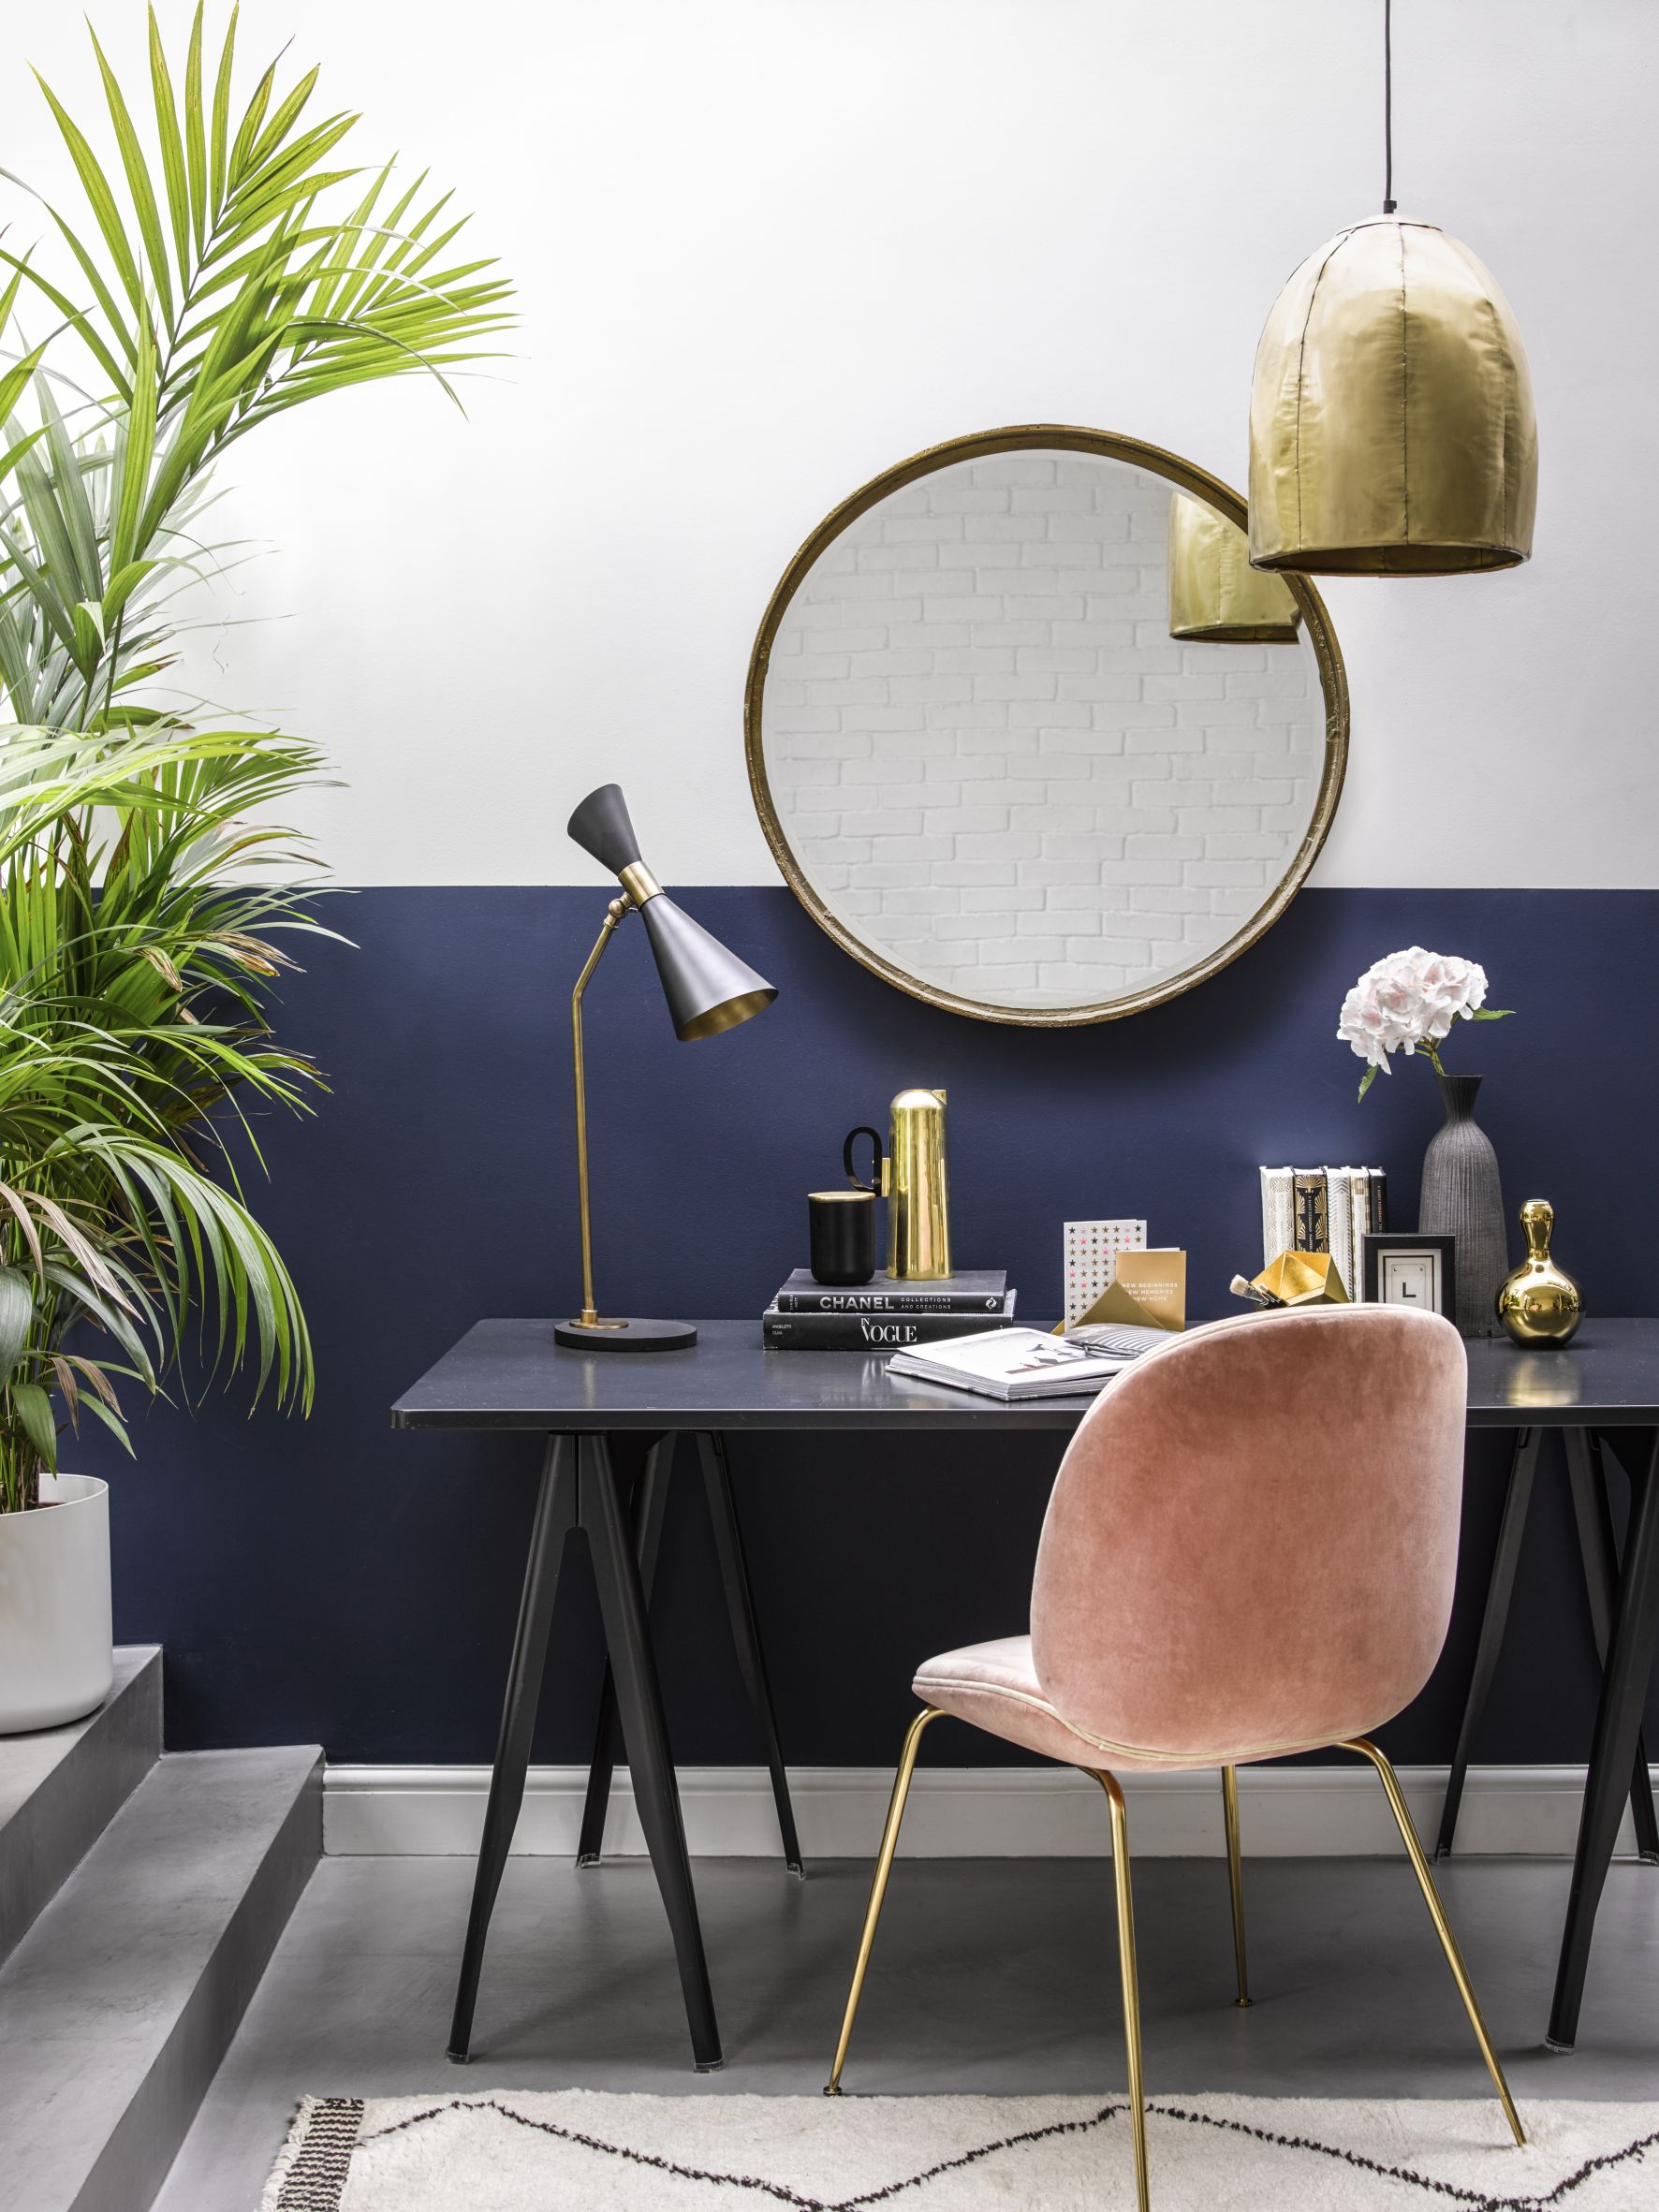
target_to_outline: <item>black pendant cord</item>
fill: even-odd
[[[1391,68],[1391,0],[1384,0],[1385,34],[1385,188],[1382,212],[1387,215],[1396,212],[1392,183],[1392,97]]]

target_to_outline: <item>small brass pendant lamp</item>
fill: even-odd
[[[1385,190],[1382,213],[1337,233],[1296,270],[1271,309],[1256,352],[1250,415],[1249,556],[1257,568],[1314,574],[1441,575],[1511,567],[1532,554],[1537,473],[1537,433],[1528,363],[1515,317],[1491,274],[1467,248],[1432,225],[1398,217],[1391,189],[1391,0],[1385,0]]]
[[[1170,501],[1168,555],[1170,637],[1202,642],[1295,642],[1300,617],[1290,589],[1280,577],[1251,566],[1246,537],[1234,522],[1197,499],[1177,491]]]
[[[639,1352],[680,1350],[697,1343],[696,1326],[678,1321],[602,1318],[595,1308],[593,1268],[582,1007],[584,991],[616,930],[631,912],[640,914],[679,1041],[700,1041],[743,1023],[774,1002],[778,991],[670,900],[640,858],[639,848],[620,787],[609,784],[591,793],[575,810],[566,828],[571,839],[619,877],[624,894],[609,902],[600,934],[574,987],[571,998],[583,1305],[579,1318],[554,1326],[556,1345],[588,1351]]]

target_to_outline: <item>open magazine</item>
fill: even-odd
[[[888,1359],[886,1372],[952,1385],[1005,1401],[1096,1392],[1145,1346],[1084,1343],[1078,1338],[1094,1332],[1101,1337],[1164,1340],[1165,1332],[1155,1329],[1110,1328],[1060,1337],[1032,1329],[1005,1327],[904,1351]]]

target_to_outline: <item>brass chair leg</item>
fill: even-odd
[[[1107,1795],[1110,1811],[1113,1866],[1116,1895],[1119,1954],[1136,2175],[1138,2212],[1150,2212],[1141,2034],[1125,1805],[1121,1787],[1111,1773],[1090,1769]]]
[[[825,2095],[839,2096],[841,2079],[884,1899],[921,1736],[927,1726],[941,1715],[939,1709],[927,1707],[914,1719],[905,1737],[880,1847],[841,2033]]]
[[[1394,1770],[1386,1756],[1369,1739],[1356,1738],[1340,1746],[1371,1761],[1379,1775],[1429,1912],[1517,2145],[1524,2146],[1526,2139],[1499,2060],[1495,2055],[1466,1969]]]
[[[1224,1803],[1237,1985],[1236,2005],[1241,2008],[1250,2007],[1242,1889],[1241,1840],[1236,1769],[1229,1765],[1222,1769]]]

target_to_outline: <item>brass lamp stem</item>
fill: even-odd
[[[633,907],[633,900],[624,896],[610,901],[599,936],[574,987],[571,999],[583,1302],[580,1321],[583,1327],[620,1326],[599,1321],[595,1302],[590,1208],[590,1189],[581,1003],[585,989],[614,931]]]

